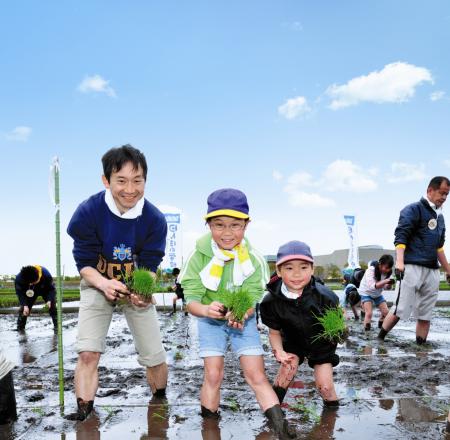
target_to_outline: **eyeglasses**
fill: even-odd
[[[234,223],[228,226],[224,224],[220,223],[210,223],[210,227],[216,230],[217,231],[221,232],[227,229],[229,229],[234,232],[240,231],[245,228],[246,223]]]

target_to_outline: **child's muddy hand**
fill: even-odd
[[[243,321],[236,321],[234,317],[232,315],[228,321],[228,326],[239,330],[243,330],[244,326],[244,318]]]
[[[206,317],[212,318],[215,319],[225,319],[226,308],[225,308],[223,304],[217,301],[213,301],[213,302],[206,306]]]

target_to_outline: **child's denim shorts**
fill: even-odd
[[[200,350],[200,357],[204,358],[214,356],[224,356],[227,349],[228,340],[230,340],[232,349],[239,357],[242,355],[263,355],[264,353],[260,340],[259,332],[256,326],[255,314],[250,319],[246,320],[243,330],[234,329],[228,326],[228,321],[208,318],[198,318],[198,330]]]
[[[368,295],[361,295],[361,302],[364,303],[370,301],[376,306],[379,306],[381,303],[386,302],[386,301],[383,295],[374,298]]]

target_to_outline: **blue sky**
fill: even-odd
[[[450,58],[450,5],[445,1],[312,2],[302,1],[152,2],[142,1],[23,2],[5,4],[0,17],[0,145],[5,186],[1,223],[3,251],[0,257],[0,274],[17,273],[23,264],[42,264],[55,271],[53,211],[48,193],[48,170],[53,156],[59,156],[61,164],[62,259],[66,275],[76,271],[71,254],[71,241],[64,231],[77,204],[102,188],[100,157],[110,147],[130,143],[144,151],[150,164],[146,197],[155,204],[179,207],[184,215],[184,254],[188,254],[198,235],[205,231],[202,219],[208,194],[219,187],[237,187],[247,192],[253,221],[249,228],[248,237],[263,253],[274,253],[279,245],[292,238],[309,242],[315,255],[349,246],[342,214],[357,214],[360,245],[379,244],[390,247],[400,208],[422,196],[430,176],[450,174]]]

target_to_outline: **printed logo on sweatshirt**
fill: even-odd
[[[125,243],[124,245],[123,243],[118,246],[114,246],[113,251],[113,259],[116,260],[118,259],[119,261],[132,260],[132,258],[131,247],[125,247]]]

